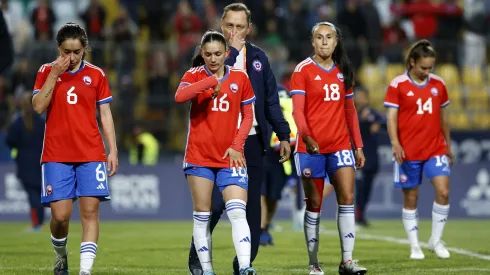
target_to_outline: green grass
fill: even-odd
[[[187,258],[192,226],[192,222],[102,222],[99,248],[94,268],[93,275],[142,274],[176,275],[187,274]],[[409,245],[376,240],[366,238],[375,236],[384,237],[406,238],[401,221],[373,221],[373,227],[358,232],[354,257],[360,260],[360,264],[368,269],[368,274],[490,274],[490,261],[452,253],[451,259],[441,260],[425,249],[426,259],[422,261],[412,261],[408,259],[409,253]],[[54,254],[46,227],[42,233],[23,233],[26,224],[18,223],[0,223],[0,274],[19,275],[42,274],[52,274],[51,269],[54,263]],[[291,231],[289,223],[282,222],[277,224],[284,229],[280,232],[273,232],[275,246],[261,247],[259,256],[254,263],[259,275],[276,274],[307,274],[307,256],[303,233]],[[449,247],[462,249],[490,256],[490,221],[452,220],[447,225],[444,238]],[[231,238],[231,228],[227,222],[222,222],[215,232],[213,242],[213,260],[217,274],[231,274],[231,261],[235,254]],[[325,221],[321,224],[328,230],[321,237],[319,257],[327,274],[337,274],[340,251],[338,237],[335,232],[336,226],[333,221]],[[78,274],[81,227],[79,223],[72,223],[68,242],[70,274]],[[420,240],[426,242],[430,235],[431,225],[429,221],[422,221],[420,225]]]

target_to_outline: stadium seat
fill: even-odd
[[[488,110],[489,106],[489,97],[487,92],[483,89],[473,89],[475,90],[471,90],[469,94],[468,94],[466,107],[469,110],[477,111]]]
[[[473,120],[473,126],[478,129],[490,129],[490,113],[487,109],[487,112],[482,113],[478,113],[474,115]]]
[[[404,64],[388,64],[386,68],[385,76],[385,81],[387,84],[391,82],[393,79],[399,75],[400,75],[406,71]]]
[[[463,99],[462,93],[459,87],[457,86],[453,87],[448,87],[448,95],[450,102],[449,108],[452,110],[461,110],[463,106]]]
[[[435,70],[435,74],[441,77],[448,86],[456,85],[460,85],[460,75],[457,68],[454,64],[450,64],[448,63],[446,64],[441,64],[436,66]]]
[[[382,84],[382,77],[380,68],[377,65],[373,64],[363,64],[359,70],[359,80],[361,81],[361,85],[368,87],[376,86]]]
[[[471,127],[467,113],[463,111],[459,111],[461,112],[450,112],[448,115],[448,122],[451,129],[461,130],[470,129]]]
[[[472,89],[476,87],[483,87],[483,76],[482,69],[478,67],[465,67],[463,70],[463,80],[464,84],[471,87]]]

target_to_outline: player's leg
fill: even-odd
[[[27,194],[30,207],[31,225],[27,230],[29,232],[33,232],[40,231],[42,226],[44,222],[44,208],[40,200],[41,194],[41,188],[39,188],[41,179],[32,182],[27,180],[21,180],[24,189]]]
[[[245,274],[255,274],[255,270],[251,267],[251,232],[247,220],[247,216],[246,212],[248,196],[247,192],[248,186],[248,177],[246,168],[222,168],[218,173],[216,183],[219,188],[222,192],[225,202],[226,212],[232,226],[232,237],[237,257],[239,272],[240,275]]]
[[[43,205],[51,207],[51,218],[50,222],[51,240],[56,256],[56,262],[53,274],[62,275],[68,274],[67,248],[67,239],[69,227],[69,223],[72,212],[72,207],[73,201],[76,197],[75,192],[75,172],[72,164],[49,162],[42,164],[42,192],[41,201]]]
[[[424,168],[424,173],[430,180],[434,187],[436,197],[433,204],[432,215],[432,233],[429,242],[429,249],[435,252],[439,258],[449,258],[450,254],[441,240],[448,217],[450,207],[449,202],[449,198],[450,182],[449,178],[450,172],[449,162],[446,156],[436,156],[425,163]]]
[[[410,259],[424,259],[425,257],[420,247],[418,236],[419,229],[418,222],[418,210],[417,210],[419,186],[421,182],[422,172],[422,161],[407,161],[400,165],[394,161],[394,184],[395,188],[403,188],[403,198],[404,204],[402,212],[402,220],[411,248]]]
[[[212,263],[212,241],[210,225],[211,213],[211,203],[214,184],[216,177],[215,172],[213,169],[202,167],[193,167],[184,170],[189,185],[194,206],[193,218],[194,222],[193,233],[193,244],[200,263],[200,268],[190,269],[192,274],[206,274],[207,271],[210,274],[214,274]]]
[[[339,236],[341,245],[342,259],[339,268],[339,274],[364,274],[368,271],[365,268],[357,266],[352,257],[355,241],[356,230],[355,226],[354,205],[355,165],[355,161],[354,156],[351,150],[343,150],[327,155],[326,169],[331,183],[335,189],[338,207],[337,208],[337,219]]]
[[[306,205],[306,209],[304,217],[304,230],[305,240],[308,252],[309,260],[309,275],[322,275],[324,273],[320,266],[318,259],[319,235],[320,222],[323,191],[325,184],[324,180],[326,174],[325,167],[326,159],[325,155],[312,155],[301,153],[296,153],[295,158],[298,176],[301,176],[304,190]]]
[[[80,217],[82,224],[82,238],[80,248],[80,274],[86,275],[91,273],[96,256],[98,248],[97,244],[99,236],[99,205],[100,201],[105,201],[110,199],[109,187],[107,179],[106,162],[87,162],[85,163],[79,163],[75,165],[76,177],[77,182],[76,190],[76,194],[79,198],[80,212]]]
[[[355,194],[356,198],[356,223],[360,226],[369,226],[365,214],[366,210],[370,197],[373,184],[374,178],[377,172],[376,169],[367,170],[361,169],[360,173],[362,174],[362,179],[356,183],[356,190]]]
[[[271,169],[267,155],[264,159],[264,180],[262,184],[261,191],[261,232],[259,244],[264,246],[268,245],[271,241],[271,237],[268,231],[268,211],[267,198],[268,194],[272,191],[270,189],[272,177],[272,173]]]

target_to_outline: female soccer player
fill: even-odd
[[[109,104],[112,100],[111,92],[104,72],[99,68],[85,61],[84,57],[88,46],[87,34],[83,28],[73,23],[67,23],[58,30],[56,39],[60,56],[53,63],[44,65],[39,69],[34,87],[33,108],[39,114],[47,111],[44,144],[41,162],[43,178],[41,202],[46,206],[50,206],[52,215],[50,225],[52,242],[56,255],[54,274],[68,274],[67,253],[66,245],[73,200],[80,198],[80,213],[83,231],[80,252],[80,274],[89,275],[96,255],[99,230],[98,212],[99,202],[110,199],[107,181],[107,169],[110,177],[117,172],[118,164],[116,141],[113,120]],[[111,150],[107,157],[96,119],[96,106],[99,113],[103,131]]]
[[[227,44],[223,35],[215,31],[207,31],[202,38],[199,53],[194,57],[192,67],[182,78],[175,96],[176,103],[191,102],[190,117],[190,124],[183,168],[191,191],[194,205],[194,225],[193,234],[196,250],[205,275],[210,275],[214,274],[212,263],[210,223],[212,193],[214,184],[218,186],[223,195],[227,214],[232,225],[232,235],[240,269],[240,274],[249,275],[257,273],[250,265],[251,244],[250,239],[250,230],[246,218],[246,207],[248,183],[248,179],[243,151],[244,145],[252,126],[253,120],[252,102],[256,100],[249,80],[245,71],[225,66]],[[237,125],[241,114],[241,123]]]
[[[429,250],[434,251],[439,258],[449,258],[450,254],[441,240],[449,211],[449,183],[450,167],[454,159],[451,149],[450,131],[444,113],[444,109],[449,103],[447,91],[443,80],[430,72],[434,69],[436,53],[428,40],[420,40],[413,45],[406,60],[407,72],[393,79],[388,87],[385,99],[384,106],[388,108],[387,116],[388,122],[388,131],[393,150],[394,162],[394,186],[403,189],[404,197],[404,207],[402,213],[402,219],[411,247],[410,259],[424,259],[424,255],[419,245],[418,236],[418,217],[417,210],[418,188],[422,181],[422,172],[426,175],[434,187],[436,196],[432,211],[432,233],[429,243]]]
[[[339,268],[339,274],[366,274],[366,269],[358,266],[352,259],[355,237],[354,198],[355,167],[362,168],[365,161],[362,149],[363,146],[356,111],[353,100],[353,90],[354,76],[353,69],[343,47],[341,31],[331,23],[327,22],[319,22],[312,29],[312,44],[314,48],[314,54],[298,64],[292,76],[291,87],[294,109],[293,113],[300,137],[297,146],[295,155],[298,174],[302,177],[307,206],[304,218],[304,229],[309,258],[309,274],[314,275],[324,274],[318,260],[319,233],[320,213],[324,188],[324,179],[328,176],[336,192],[338,207],[338,227],[342,253],[342,258]],[[352,152],[351,138],[356,149],[355,156]]]

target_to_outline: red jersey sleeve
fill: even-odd
[[[189,101],[195,97],[199,94],[207,91],[210,96],[212,95],[214,91],[209,89],[214,87],[218,84],[218,80],[213,76],[209,76],[199,81],[197,76],[199,68],[192,68],[184,74],[179,85],[175,95],[175,101],[179,103],[183,103]]]
[[[33,95],[39,93],[43,86],[49,74],[50,70],[50,66],[45,64],[41,66],[37,73],[37,74],[33,90]]]
[[[248,76],[246,77],[244,77],[243,86],[243,91],[241,95],[241,105],[246,105],[254,102],[256,98]]]
[[[399,108],[399,95],[398,86],[392,82],[388,88],[385,96],[384,107],[389,108]]]
[[[110,90],[109,84],[105,75],[101,72],[100,76],[99,77],[99,81],[97,87],[97,94],[96,99],[97,101],[97,105],[99,105],[111,102],[113,100],[111,91]]]
[[[290,94],[291,96],[296,94],[305,95],[306,93],[306,80],[302,72],[300,71],[294,71],[292,75],[290,85],[290,90],[291,90]]]
[[[443,83],[442,85],[441,98],[441,106],[439,107],[443,108],[449,105],[450,101],[448,95],[446,87]]]

